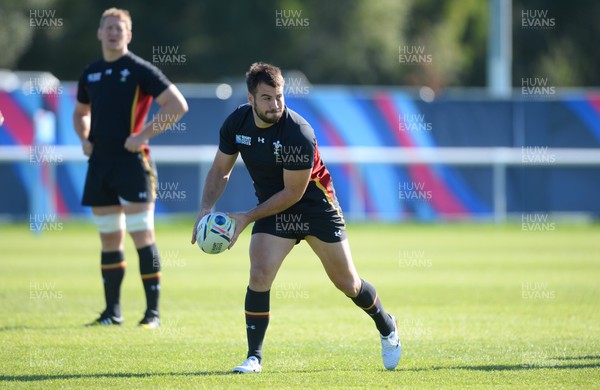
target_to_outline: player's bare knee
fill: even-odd
[[[250,289],[257,292],[261,292],[270,290],[272,286],[272,281],[270,281],[266,279],[255,279],[251,278],[249,284]]]
[[[145,247],[154,243],[155,239],[153,230],[147,230],[143,231],[130,232],[131,237],[133,241],[136,248],[140,248]]]
[[[261,285],[268,285],[270,280],[271,280],[271,276],[268,272],[264,272],[260,270],[252,270],[250,274],[250,280],[252,284]]]
[[[100,233],[100,237],[101,241],[102,251],[107,252],[121,250],[123,247],[123,238],[124,234],[123,231],[115,231],[108,233]]]
[[[252,290],[259,291],[265,291],[271,288],[274,277],[273,273],[269,270],[262,267],[252,267],[250,273],[250,286]]]
[[[359,294],[361,285],[359,279],[358,283],[352,279],[347,279],[343,280],[334,280],[333,282],[336,287],[347,296],[351,297],[355,297]]]

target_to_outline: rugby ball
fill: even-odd
[[[235,220],[234,220],[225,214],[220,212],[212,212],[203,217],[198,224],[196,238],[198,246],[206,253],[211,254],[217,254],[226,250],[231,242],[235,229]]]

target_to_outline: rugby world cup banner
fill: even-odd
[[[286,104],[305,118],[314,128],[320,146],[355,146],[416,148],[421,147],[517,147],[523,150],[523,164],[507,170],[507,205],[509,213],[556,212],[585,213],[596,218],[600,217],[600,205],[595,194],[600,193],[600,169],[593,167],[561,167],[552,165],[551,148],[596,148],[600,146],[600,95],[582,92],[552,99],[501,101],[481,99],[444,97],[430,102],[423,101],[400,88],[380,88],[310,86],[308,90],[288,95]],[[0,215],[24,220],[37,210],[51,210],[61,216],[88,214],[90,210],[80,205],[87,166],[86,162],[67,162],[54,147],[58,145],[80,145],[72,126],[72,114],[75,102],[74,83],[66,83],[61,89],[50,93],[29,93],[21,89],[10,92],[0,92],[0,108],[5,119],[0,129],[0,145],[18,145],[30,148],[28,161],[0,163],[0,177],[4,186],[0,196]],[[329,164],[325,162],[332,174],[337,195],[348,219],[363,219],[391,222],[407,220],[432,221],[460,218],[491,218],[493,210],[492,168],[483,166],[472,167],[443,165]],[[217,145],[221,122],[240,104],[245,103],[245,94],[239,92],[228,99],[187,96],[190,110],[180,123],[151,140],[151,145]],[[158,163],[157,214],[192,213],[196,211],[200,195],[202,171],[199,167],[191,165],[165,165]],[[237,166],[226,191],[217,207],[224,210],[242,210],[255,206],[251,181],[244,169]],[[155,105],[149,115],[149,120],[156,111]]]

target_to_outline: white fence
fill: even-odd
[[[487,166],[492,168],[494,219],[499,222],[504,221],[507,215],[506,186],[506,169],[510,166],[533,167],[541,169],[563,166],[600,166],[600,149],[579,149],[535,147],[515,148],[496,147],[438,148],[361,147],[319,147],[324,161],[328,164],[388,164],[401,165],[424,164],[436,164],[460,166]],[[200,185],[203,185],[205,176],[213,160],[217,147],[213,146],[152,146],[152,154],[155,161],[162,164],[189,165],[199,165]],[[31,159],[42,154],[49,154],[60,158],[60,163],[87,161],[79,146],[0,146],[0,163],[15,162],[36,162]]]

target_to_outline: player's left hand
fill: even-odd
[[[201,220],[203,217],[211,212],[211,208],[202,208],[194,224],[192,233],[191,244],[195,244],[197,240],[197,231],[198,225]]]
[[[248,226],[250,222],[250,218],[244,213],[228,213],[228,217],[235,219],[235,231],[232,238],[228,249],[231,249],[237,240],[242,231]]]
[[[133,134],[129,136],[126,140],[124,145],[125,149],[132,153],[136,153],[141,152],[144,145],[148,143],[147,139],[140,134],[139,133],[137,134]]]

